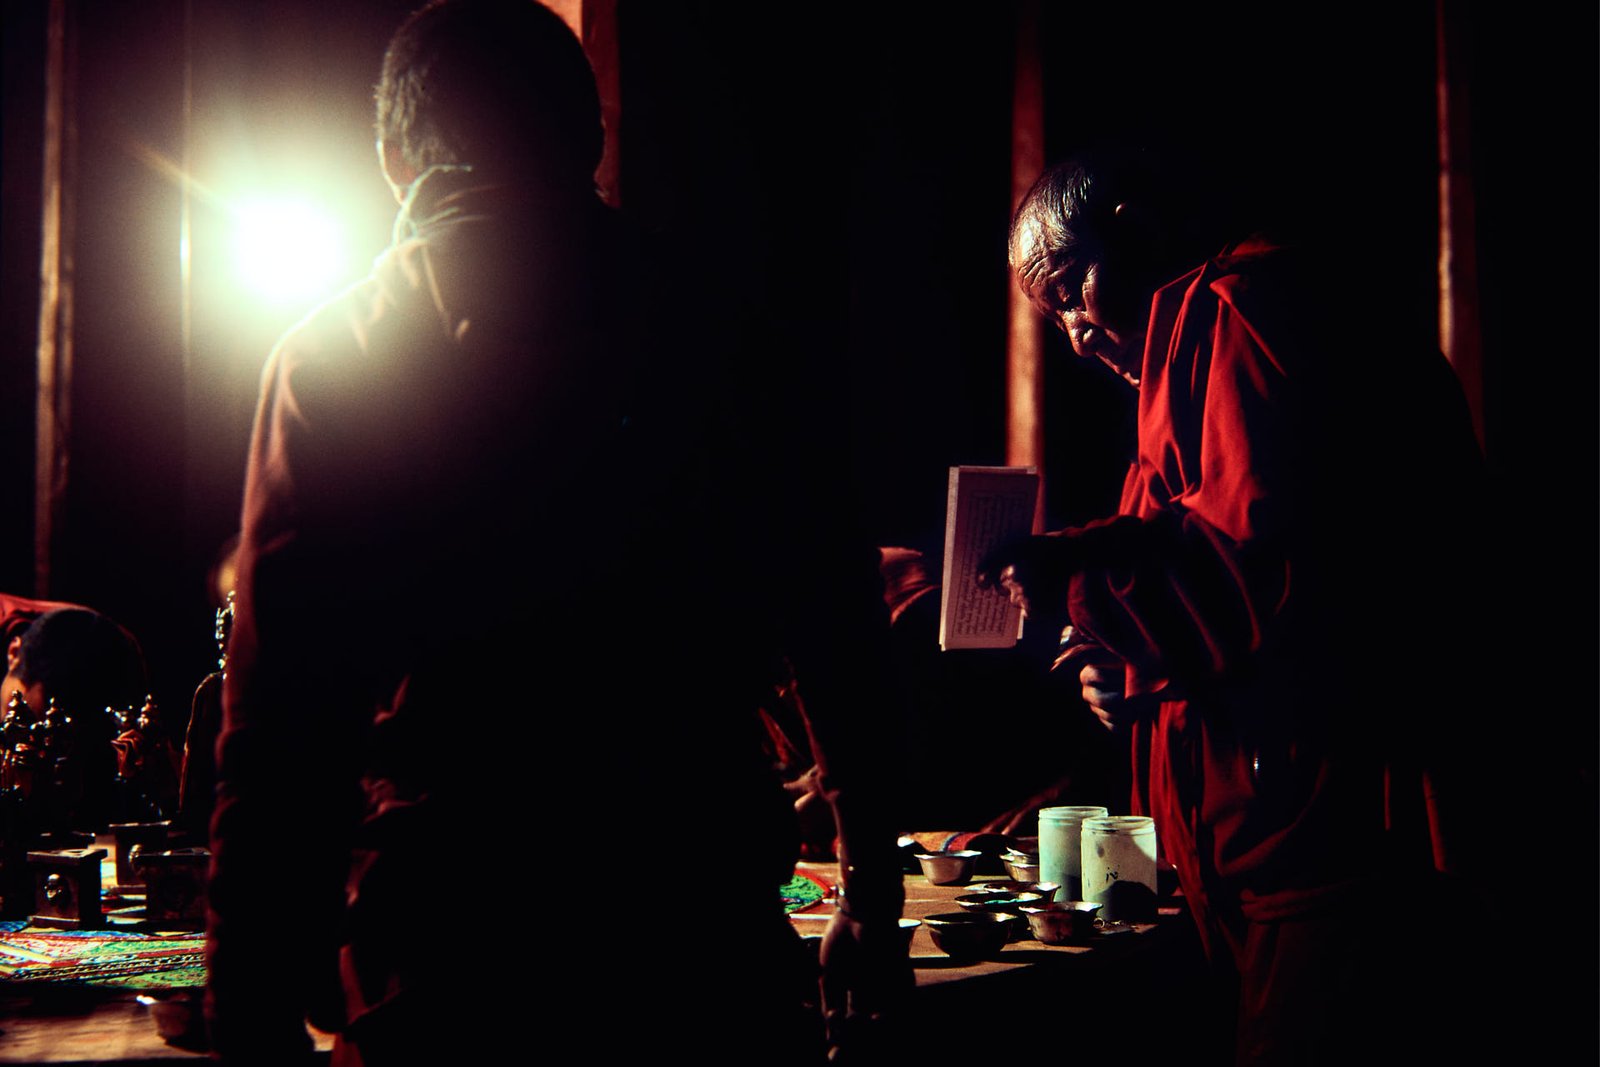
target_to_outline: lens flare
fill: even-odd
[[[334,216],[308,200],[275,198],[246,201],[235,208],[235,264],[239,280],[249,294],[274,306],[308,304],[330,294],[347,280],[349,257],[343,228]]]

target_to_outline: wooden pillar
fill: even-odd
[[[1039,468],[1039,503],[1035,520],[1037,533],[1044,523],[1044,494],[1045,490],[1043,402],[1044,378],[1042,362],[1044,321],[1015,284],[1008,284],[1007,379],[1007,464]],[[1012,117],[1011,213],[1044,169],[1044,101],[1042,63],[1038,30],[1039,9],[1037,0],[1024,0],[1018,5]]]
[[[1486,447],[1482,340],[1480,325],[1475,191],[1471,180],[1465,30],[1461,20],[1472,17],[1469,9],[1436,0],[1435,15],[1437,66],[1436,97],[1438,121],[1439,167],[1439,328],[1441,348],[1461,380],[1481,448]]]
[[[37,356],[34,576],[34,595],[47,598],[52,592],[52,562],[65,499],[69,469],[70,406],[73,359],[73,286],[74,202],[76,165],[75,74],[72,0],[49,0],[45,45],[45,110],[43,128],[43,166],[39,318]]]

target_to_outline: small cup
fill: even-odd
[[[1020,914],[1023,907],[1041,905],[1048,902],[1048,898],[1039,892],[1031,891],[1023,891],[1014,893],[995,893],[991,892],[963,894],[953,898],[964,910],[975,911],[1002,912]]]
[[[937,947],[957,961],[973,961],[993,958],[998,955],[1010,941],[1017,919],[1013,914],[981,912],[942,913],[926,916],[923,921]]]
[[[1036,892],[1052,898],[1060,887],[1053,883],[1043,883],[1005,879],[974,882],[968,892],[975,893],[985,893],[1003,895],[1010,895],[1022,892]]]
[[[1073,901],[1059,901],[1037,906],[1025,906],[1022,910],[1035,940],[1045,944],[1079,944],[1089,939],[1095,933],[1095,919],[1101,905],[1095,902]]]
[[[1021,853],[1007,853],[1002,858],[1005,867],[1009,876],[1013,880],[1021,882],[1028,882],[1037,881],[1041,873],[1041,867],[1036,857],[1031,857]]]
[[[974,864],[981,853],[974,850],[957,850],[934,853],[920,853],[916,856],[929,883],[935,885],[964,885],[971,881]]]

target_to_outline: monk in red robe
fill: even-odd
[[[1133,808],[1154,816],[1209,955],[1238,1001],[1237,1060],[1248,1063],[1352,1062],[1348,1056],[1437,1046],[1435,947],[1414,929],[1402,940],[1374,915],[1413,905],[1465,858],[1450,815],[1466,796],[1452,772],[1460,755],[1439,711],[1457,705],[1465,681],[1458,624],[1472,616],[1465,569],[1481,465],[1457,382],[1432,345],[1406,335],[1382,302],[1380,272],[1257,234],[1187,262],[1127,169],[1071,162],[1045,173],[1017,210],[1010,245],[1011,268],[1035,306],[1066,333],[1077,356],[1098,360],[1139,391],[1137,449],[1115,517],[1011,546],[990,561],[985,574],[1034,616],[1069,625],[1059,666],[1078,672],[1085,700],[1106,725],[1129,736],[1135,765]]]

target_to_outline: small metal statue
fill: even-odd
[[[156,821],[168,817],[178,791],[176,752],[161,730],[159,712],[153,697],[148,694],[140,710],[105,708],[112,721],[115,735],[111,741],[116,760],[115,786],[118,796],[120,814],[129,821]]]

